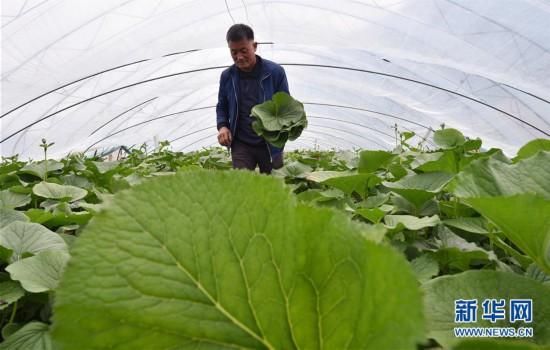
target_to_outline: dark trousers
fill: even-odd
[[[256,166],[260,168],[260,173],[270,174],[273,169],[277,169],[283,166],[283,154],[281,153],[272,159],[271,159],[267,145],[254,146],[246,144],[241,141],[234,139],[231,145],[231,155],[233,168],[238,169],[242,169],[255,170]]]

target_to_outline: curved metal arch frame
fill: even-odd
[[[369,70],[350,67],[330,65],[311,64],[305,63],[280,63],[284,66],[293,66],[323,68],[360,72],[370,74],[384,76],[426,86],[452,94],[482,105],[501,113],[540,132],[549,137],[550,133],[545,131],[518,117],[501,109],[482,101],[454,91],[428,83],[417,80],[391,74]],[[211,70],[223,69],[229,66],[213,66],[209,67],[174,73],[143,80],[101,93],[85,99],[76,103],[72,104],[57,111],[49,114],[31,123],[2,139],[0,143],[3,143],[24,130],[29,128],[47,119],[64,111],[99,97],[115,92],[135,86],[159,80],[181,75],[194,73]],[[44,96],[48,93],[41,95]],[[5,113],[2,117],[6,115]]]
[[[94,146],[105,140],[130,129],[162,119],[180,114],[213,108],[217,107],[214,105],[209,106],[199,107],[167,114],[134,124],[110,134],[95,142],[86,148],[85,152]],[[316,116],[314,115],[310,115],[311,118],[325,119],[363,127],[386,136],[393,138],[393,136],[377,129],[362,124],[340,119]],[[384,115],[389,117],[393,117],[392,115],[350,106],[340,105],[331,105],[332,107],[352,109],[355,110],[371,112]],[[200,129],[188,134],[187,134],[168,141],[173,142],[181,138],[210,128],[211,127]],[[424,127],[429,130],[434,130],[430,127]],[[306,104],[317,104],[315,103],[307,102]],[[400,119],[407,120],[405,117]],[[412,131],[410,129],[406,128],[408,131]]]

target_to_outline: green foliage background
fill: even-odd
[[[340,348],[347,343],[351,348],[392,349],[544,348],[550,344],[549,326],[550,264],[550,154],[547,140],[531,141],[511,159],[497,149],[481,150],[481,140],[470,140],[455,129],[442,129],[433,135],[437,147],[431,150],[406,144],[411,135],[402,135],[395,151],[298,151],[285,153],[286,165],[271,176],[232,171],[227,153],[219,148],[184,154],[170,151],[167,144],[152,152],[136,148],[124,159],[108,162],[75,154],[62,159],[25,162],[13,157],[3,159],[0,168],[0,320],[3,340],[0,349],[86,348],[134,348],[141,343],[155,349],[244,347],[255,348]],[[458,342],[452,335],[452,299],[465,298],[530,298],[534,300],[534,323],[535,337],[518,342],[509,339]],[[260,244],[248,235],[258,230],[270,238]],[[293,301],[290,288],[306,281],[314,288],[300,287]],[[340,265],[339,261],[352,261],[353,269]],[[234,211],[234,202],[242,206],[240,215]],[[250,191],[231,191],[241,185]],[[508,326],[500,321],[490,326]]]

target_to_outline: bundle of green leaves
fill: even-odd
[[[271,144],[280,148],[289,140],[295,140],[300,136],[303,130],[307,125],[306,115],[304,109],[303,104],[284,92],[278,92],[273,95],[272,99],[253,107],[250,115],[255,119],[252,124],[253,130]]]

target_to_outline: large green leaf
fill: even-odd
[[[14,302],[18,300],[25,295],[25,291],[21,287],[19,283],[15,281],[4,281],[0,283],[0,310],[4,309]]]
[[[438,206],[440,213],[444,216],[452,218],[469,217],[474,217],[480,215],[476,211],[469,206],[456,200],[449,201],[443,200],[438,200]]]
[[[8,209],[15,208],[27,205],[31,202],[31,196],[26,194],[15,193],[9,190],[0,191],[0,209]]]
[[[28,187],[21,185],[14,185],[9,188],[10,191],[14,193],[25,194],[30,194],[32,193],[32,189],[29,187]]]
[[[86,178],[85,177],[73,174],[69,174],[60,177],[64,185],[68,185],[77,187],[82,188],[87,190],[91,190],[92,188],[92,183]]]
[[[20,179],[17,175],[13,174],[1,174],[0,177],[0,190],[8,189],[12,188],[21,184]],[[1,165],[0,168],[1,170]]]
[[[57,293],[54,314],[53,336],[60,349],[80,349],[84,338],[88,349],[188,349],[260,348],[283,349],[303,348],[352,349],[416,349],[415,343],[423,338],[423,324],[417,283],[405,259],[388,247],[369,242],[363,235],[364,226],[352,222],[342,214],[332,210],[313,208],[298,203],[277,179],[241,172],[201,172],[181,172],[173,177],[155,179],[118,194],[109,210],[98,213],[73,246],[72,257]]]
[[[322,193],[327,191],[323,191],[316,189],[312,189],[314,190],[309,190],[301,192],[296,196],[299,201],[308,202],[309,202],[313,203],[319,201],[323,201],[326,197]],[[341,194],[341,196],[335,197],[332,198],[342,198],[344,193],[338,190],[334,190]]]
[[[375,208],[380,206],[384,204],[389,200],[390,196],[389,194],[383,193],[378,193],[378,194],[367,197],[364,201],[360,203],[361,208],[362,207],[369,208]]]
[[[6,339],[10,336],[16,332],[24,326],[24,324],[14,323],[9,323],[2,327],[0,334],[1,333],[2,338],[4,339]]]
[[[356,175],[354,172],[350,171],[317,171],[309,173],[306,177],[306,179],[319,183],[322,183],[332,178],[339,178]]]
[[[23,163],[19,162],[15,161],[17,162],[9,163],[10,164],[3,162],[0,165],[0,175],[3,175],[11,173],[17,170],[25,164]]]
[[[543,269],[548,273],[550,272],[550,210],[550,182],[547,177],[550,172],[550,152],[542,151],[531,157],[514,164],[509,164],[491,158],[483,159],[474,162],[466,169],[457,176],[454,192],[458,197],[465,197],[464,201],[498,226],[505,236],[536,262]]]
[[[45,161],[29,163],[19,170],[19,173],[31,174],[36,176],[44,180],[46,173],[57,171],[63,169],[64,165],[60,162],[52,160]]]
[[[493,157],[480,159],[471,163],[470,166],[457,175],[454,193],[459,197],[483,197],[506,196],[528,193],[538,194],[550,200],[550,182],[547,175],[550,174],[550,152],[539,152],[534,156],[521,161],[515,164],[509,164],[496,159]]]
[[[388,206],[384,206],[381,208],[359,208],[355,210],[355,213],[358,214],[363,217],[374,223],[378,223],[385,216],[387,212],[391,210],[394,207]]]
[[[13,250],[0,246],[0,263],[8,263],[12,260],[10,260],[13,254]]]
[[[494,261],[498,260],[494,252],[485,250],[474,243],[466,241],[466,240],[444,227],[439,227],[438,234],[440,246],[432,255],[439,263],[442,270],[449,271],[464,271],[469,269],[471,265],[477,265],[486,264],[490,261]]]
[[[358,169],[359,173],[370,173],[375,171],[382,167],[387,166],[390,161],[398,155],[388,152],[384,151],[368,150],[360,151],[360,155]]]
[[[457,156],[453,150],[448,150],[443,152],[427,153],[420,153],[411,163],[411,168],[412,168],[418,171],[427,172],[435,172],[458,173],[458,167]]]
[[[482,217],[459,217],[457,218],[444,220],[443,223],[448,226],[456,228],[465,231],[480,234],[489,234],[488,224],[486,219]]]
[[[344,165],[346,169],[350,170],[355,169],[357,168],[359,163],[359,159],[358,155],[356,151],[348,150],[341,150],[334,153],[333,161],[335,161]]]
[[[546,139],[535,139],[522,146],[518,152],[516,158],[515,156],[514,161],[517,161],[528,158],[534,155],[540,151],[550,151],[550,140]]]
[[[25,212],[25,216],[32,221],[30,222],[42,224],[47,221],[53,218],[54,215],[49,211],[42,209],[31,208]]]
[[[428,336],[433,338],[446,347],[459,343],[460,338],[456,338],[453,331],[454,327],[534,327],[534,341],[541,344],[550,344],[550,287],[528,278],[516,274],[504,272],[477,270],[479,271],[468,271],[457,275],[440,277],[423,284],[425,309],[428,320]],[[510,299],[533,299],[533,322],[528,324],[522,322],[510,323],[508,312],[508,303]],[[482,302],[486,299],[506,299],[506,320],[498,320],[494,323],[482,319]],[[460,300],[476,299],[478,306],[476,323],[455,323],[455,300]]]
[[[266,141],[278,147],[282,147],[288,139],[293,140],[299,137],[304,128],[307,127],[307,121],[304,109],[303,104],[284,92],[278,92],[273,95],[272,99],[253,107],[251,111],[251,115],[254,119],[252,126],[255,132],[259,135],[264,137]]]
[[[395,180],[396,180],[400,179],[409,174],[409,171],[412,175],[412,171],[407,169],[404,165],[400,164],[394,162],[388,165],[388,169],[391,174]]]
[[[286,93],[280,92],[273,95],[272,100],[264,102],[264,103],[254,106],[250,114],[261,120],[264,128],[269,131],[277,131],[296,124],[302,121],[305,115],[303,104],[296,100]]]
[[[429,172],[431,173],[414,174],[416,175],[407,176],[395,182],[383,182],[383,185],[389,188],[394,192],[398,193],[412,203],[418,208],[422,206],[425,202],[434,197],[437,193],[441,191],[446,184],[453,178],[452,174],[440,172]]]
[[[16,221],[1,229],[0,230],[0,246],[13,250],[13,255],[11,261],[20,260],[24,252],[35,254],[47,250],[67,250],[67,246],[62,238],[57,234],[38,224]]]
[[[60,210],[53,210],[53,213],[42,209],[33,209],[26,211],[26,214],[32,222],[39,223],[47,227],[57,227],[63,225],[73,224],[77,224],[82,225],[87,223],[91,219],[92,215],[90,212],[86,211],[75,212],[69,211],[68,213]]]
[[[305,164],[298,161],[294,161],[289,163],[285,164],[283,168],[275,170],[274,173],[281,175],[288,178],[296,179],[305,178],[313,169],[309,166]]]
[[[419,230],[428,227],[432,227],[438,225],[440,222],[439,217],[436,215],[429,217],[425,217],[419,218],[414,216],[408,215],[386,215],[384,218],[385,223],[388,228],[395,230],[401,230],[405,228],[411,230]]]
[[[476,151],[480,149],[482,145],[482,140],[478,138],[474,139],[469,139],[464,142],[463,146],[463,150],[466,151]]]
[[[1,208],[0,209],[0,228],[4,227],[15,221],[29,222],[29,219],[23,212],[11,209]]]
[[[447,129],[438,130],[434,132],[433,138],[435,143],[439,146],[444,149],[448,149],[456,147],[464,144],[466,140],[464,136],[461,132],[456,129],[450,128],[445,128]]]
[[[365,227],[361,230],[364,237],[374,242],[378,243],[382,242],[387,232],[387,230],[383,224],[379,223],[378,224],[370,225],[365,225]]]
[[[382,181],[378,176],[371,174],[359,174],[351,172],[325,171],[310,172],[305,178],[318,183],[322,183],[338,189],[348,194],[356,192],[362,196],[365,196],[366,191]]]
[[[526,269],[533,264],[533,259],[524,254],[519,252],[516,248],[507,243],[501,238],[498,236],[493,236],[492,243],[496,246],[500,248],[507,253],[517,261],[519,265]]]
[[[543,269],[550,275],[550,201],[537,195],[526,194],[507,197],[493,197],[470,198],[466,201],[479,212],[493,222],[502,230],[503,234],[538,264]]]
[[[0,350],[53,350],[51,339],[48,330],[49,326],[47,324],[39,322],[30,322],[13,334],[8,337],[4,342],[0,344]],[[83,350],[84,344],[82,344],[78,348]]]
[[[391,197],[391,203],[394,208],[393,212],[401,214],[409,214],[420,217],[425,216],[437,215],[439,210],[437,201],[433,199],[429,200],[419,207],[416,206],[412,203],[403,197],[397,194],[393,194]]]
[[[23,288],[28,291],[34,293],[44,292],[50,290],[54,290],[57,286],[62,275],[66,264],[69,259],[68,253],[64,251],[49,250],[41,252],[34,256],[19,260],[6,267],[6,271],[9,272],[12,279],[20,282]]]
[[[436,193],[442,190],[445,185],[452,179],[454,175],[448,173],[440,172],[432,172],[426,173],[418,174],[407,176],[395,182],[384,182],[383,185],[392,189],[411,189],[420,190],[428,192]]]
[[[260,120],[255,120],[257,121],[252,122],[252,127],[255,132],[260,136],[264,138],[267,142],[277,147],[283,147],[288,140],[289,136],[289,131],[269,131],[264,129]]]
[[[91,163],[96,167],[97,171],[101,174],[105,174],[115,169],[119,166],[121,162],[119,161],[92,161]]]
[[[298,200],[304,202],[313,204],[324,207],[329,207],[338,209],[343,210],[353,210],[350,206],[350,199],[341,191],[337,189],[331,189],[325,190],[316,189],[312,190],[308,190],[300,193],[296,196]]]
[[[33,193],[40,197],[52,199],[57,199],[70,202],[78,200],[83,198],[88,194],[87,190],[78,187],[67,185],[60,185],[53,183],[45,182],[41,182],[33,186]]]
[[[410,164],[411,169],[416,169],[420,166],[430,163],[438,161],[444,154],[443,152],[427,152],[425,153],[420,153],[415,157],[414,158]]]
[[[425,254],[418,257],[411,261],[411,266],[413,270],[417,276],[419,282],[423,283],[429,280],[433,277],[437,275],[439,272],[438,262],[432,257],[428,254]]]

